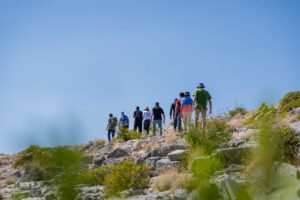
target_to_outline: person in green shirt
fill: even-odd
[[[195,127],[199,126],[198,125],[199,114],[201,113],[202,119],[202,127],[204,131],[206,127],[206,120],[207,106],[207,102],[209,102],[209,112],[211,115],[212,111],[212,98],[208,91],[205,90],[205,87],[203,83],[200,83],[197,87],[197,89],[194,94],[194,100],[193,102],[195,110]]]

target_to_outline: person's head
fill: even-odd
[[[176,103],[178,99],[176,97],[174,100],[174,103]]]
[[[148,106],[144,109],[147,111],[149,111],[149,107]]]
[[[183,98],[184,97],[184,93],[182,92],[180,92],[179,95],[180,98]]]
[[[137,106],[136,109],[138,112],[140,110],[139,106]]]
[[[206,86],[202,83],[201,83],[196,87],[200,89],[206,88],[204,87]]]
[[[155,105],[157,107],[159,107],[159,102],[156,102]]]
[[[185,97],[189,97],[190,95],[190,94],[187,90],[184,94]]]
[[[124,116],[126,114],[123,112],[121,112],[121,116]]]
[[[109,117],[113,117],[113,114],[111,113],[110,112]]]

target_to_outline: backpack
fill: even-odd
[[[113,127],[117,126],[118,122],[118,121],[116,117],[113,117],[112,119],[112,123],[111,123]]]
[[[128,126],[129,124],[129,120],[127,116],[125,114],[121,120],[122,122],[123,127],[124,126]]]

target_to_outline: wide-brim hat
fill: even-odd
[[[199,88],[205,88],[205,85],[202,83],[201,83],[196,87]]]

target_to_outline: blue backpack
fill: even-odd
[[[129,124],[129,119],[125,114],[121,119],[122,125],[124,126],[128,126]]]

